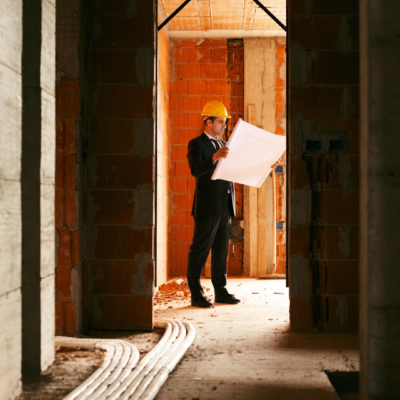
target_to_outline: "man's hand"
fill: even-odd
[[[212,157],[212,161],[214,162],[218,161],[223,158],[227,158],[229,152],[229,148],[225,147],[221,147]]]
[[[273,169],[278,165],[279,165],[280,161],[281,163],[281,158],[279,158],[279,160],[270,167]]]

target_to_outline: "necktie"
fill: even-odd
[[[217,151],[220,147],[220,146],[217,140],[213,139],[209,139],[214,143],[216,149]]]
[[[220,147],[220,145],[218,141],[214,139],[210,139],[214,144],[216,148],[217,151]],[[233,185],[230,181],[229,184],[230,190],[228,188],[228,194],[231,193],[231,190],[233,190]]]

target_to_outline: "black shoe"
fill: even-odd
[[[234,296],[228,293],[225,294],[221,296],[217,297],[216,296],[215,303],[236,304],[242,302]]]
[[[204,297],[200,297],[196,299],[193,299],[192,297],[191,305],[196,307],[209,308],[214,307],[214,304],[209,301],[205,298]]]

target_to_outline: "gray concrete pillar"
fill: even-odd
[[[54,359],[54,287],[55,255],[54,214],[55,140],[55,0],[24,0],[23,5],[22,89],[22,146],[21,169],[22,231],[22,367],[24,375],[39,373],[48,367]]]
[[[400,251],[398,226],[400,226],[400,133],[400,78],[399,74],[400,56],[400,26],[398,18],[400,14],[400,3],[396,0],[360,0],[361,73],[361,207],[360,211],[361,223],[361,326],[361,399],[400,399]]]

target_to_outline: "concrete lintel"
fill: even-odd
[[[199,31],[195,30],[191,31],[187,30],[188,31],[169,31],[169,36],[171,39],[188,38],[235,38],[258,37],[286,37],[286,32],[280,29],[278,30],[217,30]]]

